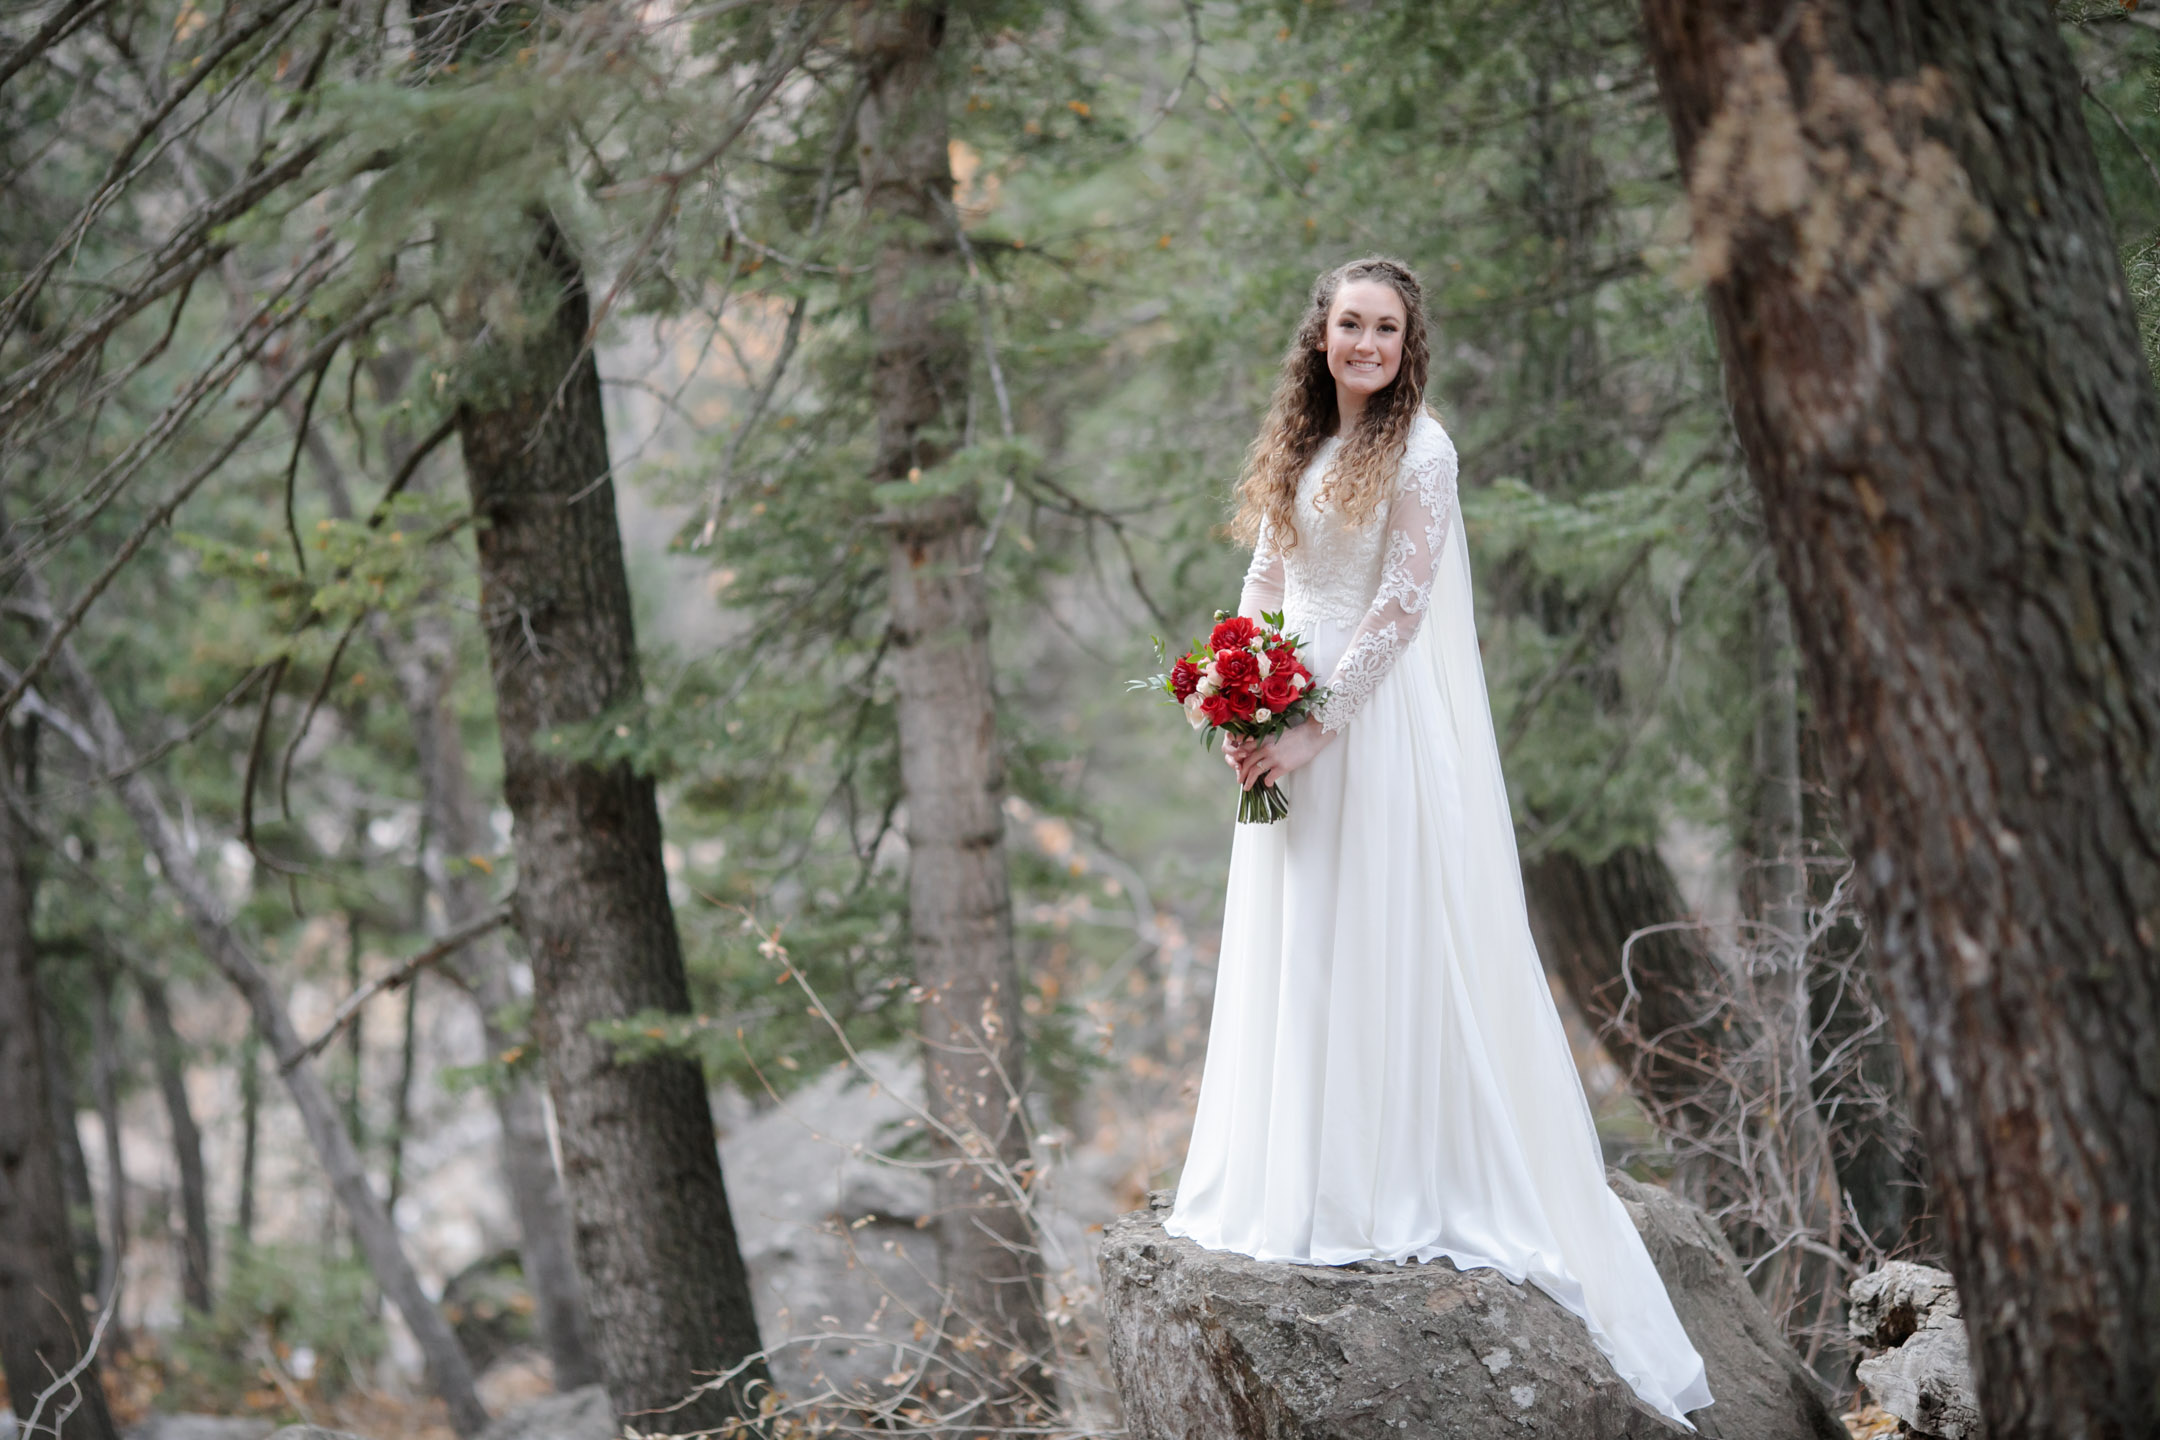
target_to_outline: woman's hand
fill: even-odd
[[[1262,743],[1234,736],[1226,742],[1225,757],[1237,771],[1241,787],[1249,789],[1258,784],[1276,784],[1308,763],[1335,738],[1316,723],[1309,721]]]

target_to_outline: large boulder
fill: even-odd
[[[1146,1440],[1377,1440],[1381,1437],[1534,1433],[1546,1440],[1645,1440],[1687,1433],[1637,1400],[1593,1344],[1583,1323],[1541,1292],[1482,1269],[1461,1274],[1447,1264],[1291,1266],[1209,1251],[1162,1230],[1170,1195],[1156,1191],[1147,1210],[1126,1215],[1107,1227],[1099,1254],[1112,1362],[1131,1434]],[[1713,1440],[1846,1440],[1822,1390],[1754,1297],[1734,1256],[1707,1217],[1674,1197],[1615,1173],[1613,1183],[1643,1235],[1688,1332],[1704,1358],[1716,1403],[1690,1417]]]
[[[1848,1292],[1848,1320],[1851,1336],[1867,1349],[1881,1352],[1860,1361],[1857,1377],[1883,1409],[1900,1420],[1911,1434],[1945,1440],[1975,1440],[1983,1431],[1971,1375],[1967,1334],[1952,1276],[1940,1269],[1904,1262],[1892,1262],[1855,1281]]]

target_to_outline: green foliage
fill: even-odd
[[[332,1398],[367,1377],[386,1340],[376,1313],[377,1303],[365,1266],[331,1249],[301,1245],[250,1246],[234,1245],[214,1310],[208,1316],[189,1312],[172,1339],[166,1369],[169,1381],[160,1406],[175,1411],[220,1411],[262,1385],[272,1364],[321,1395]]]

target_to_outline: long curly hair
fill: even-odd
[[[1393,382],[1367,399],[1355,428],[1336,455],[1318,499],[1358,525],[1370,519],[1390,495],[1414,423],[1423,409],[1431,358],[1421,282],[1409,267],[1391,258],[1372,255],[1323,272],[1314,282],[1311,298],[1283,360],[1266,421],[1250,449],[1238,487],[1238,508],[1230,529],[1242,544],[1256,544],[1264,524],[1280,551],[1295,546],[1294,500],[1303,471],[1339,423],[1335,385],[1324,350],[1327,323],[1335,298],[1345,284],[1372,280],[1392,287],[1404,303],[1405,317],[1400,368]]]

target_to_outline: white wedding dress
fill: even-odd
[[[1329,440],[1303,476],[1295,505],[1299,542],[1284,553],[1263,534],[1239,606],[1249,616],[1279,609],[1331,693],[1315,720],[1337,738],[1283,784],[1291,812],[1283,822],[1236,826],[1212,1024],[1193,1134],[1168,1229],[1202,1245],[1271,1261],[1318,1264],[1440,1258],[1534,1284],[1584,1320],[1594,1341],[1643,1401],[1676,1420],[1712,1402],[1703,1369],[1633,1223],[1608,1185],[1592,1119],[1528,926],[1514,835],[1476,642],[1466,544],[1457,517],[1455,450],[1438,421],[1419,417],[1391,503],[1360,527],[1314,503],[1339,441]]]

